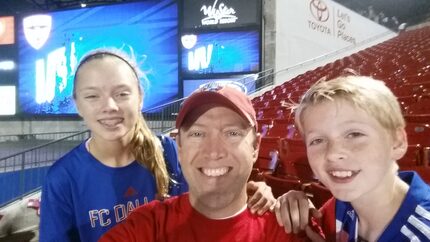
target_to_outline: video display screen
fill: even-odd
[[[260,36],[258,31],[238,31],[234,32],[220,32],[214,33],[186,34],[181,36],[182,50],[182,62],[181,71],[184,76],[206,75],[211,74],[233,73],[242,74],[256,72],[260,70],[260,58],[261,53],[260,44]]]
[[[18,26],[19,66],[19,101],[20,109],[23,113],[44,115],[59,114],[75,114],[76,110],[73,103],[72,94],[74,71],[80,60],[87,52],[98,48],[119,49],[130,55],[134,55],[141,70],[146,74],[150,84],[145,87],[144,103],[143,110],[175,99],[178,92],[178,29],[177,2],[173,0],[150,0],[148,1],[91,7],[26,16],[21,16]]]
[[[182,28],[187,29],[194,29],[192,30],[214,28],[212,29],[234,28],[254,25],[260,25],[261,21],[261,0],[226,0],[222,1],[216,0],[183,0],[184,9],[183,22]]]

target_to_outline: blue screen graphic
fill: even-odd
[[[170,0],[158,1],[154,0],[134,3],[111,5],[48,13],[52,20],[49,36],[43,46],[37,49],[40,39],[31,41],[26,36],[24,28],[28,31],[28,27],[21,21],[18,34],[19,44],[19,96],[20,110],[25,113],[32,114],[75,114],[76,112],[72,97],[74,71],[80,59],[89,51],[99,48],[118,48],[129,54],[134,54],[141,70],[145,72],[149,81],[149,85],[143,85],[145,89],[144,109],[150,108],[175,99],[178,92],[178,86],[177,13],[177,6],[176,1]],[[46,29],[47,24],[42,23],[41,25]]]
[[[182,65],[181,70],[184,75],[202,74],[238,73],[259,72],[260,54],[260,43],[258,31],[240,31],[236,32],[207,33],[191,36],[184,36],[189,38],[182,37]]]
[[[200,87],[200,85],[211,82],[226,82],[233,81],[241,83],[246,87],[247,93],[248,94],[252,94],[255,90],[255,78],[256,78],[254,74],[250,74],[246,75],[238,75],[230,76],[225,78],[209,79],[184,80],[183,81],[183,97],[188,97],[189,95]]]

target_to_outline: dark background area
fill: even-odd
[[[390,18],[394,16],[396,17],[399,23],[406,23],[410,26],[430,19],[430,0],[333,0],[367,17],[369,17],[375,20],[375,16],[378,16],[376,20],[381,22],[384,16]],[[81,7],[81,3],[85,3],[89,6],[93,6],[103,4],[109,4],[125,2],[131,2],[137,0],[83,0],[79,1],[75,0],[0,0],[0,15],[8,15],[32,12],[48,11],[61,9],[76,8]],[[369,12],[369,5],[373,10],[373,14]],[[379,14],[383,12],[383,17]]]

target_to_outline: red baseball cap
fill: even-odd
[[[246,120],[247,120],[251,127],[255,127],[257,129],[256,113],[254,109],[251,101],[246,94],[246,91],[241,90],[236,86],[232,85],[232,81],[227,84],[211,83],[207,84],[193,92],[183,103],[178,114],[176,121],[176,128],[179,129],[183,123],[188,114],[193,110],[202,105],[207,104],[218,104],[222,106],[226,106],[236,112],[240,115]]]

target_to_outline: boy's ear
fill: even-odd
[[[394,160],[398,160],[402,158],[405,154],[407,150],[408,145],[407,140],[407,135],[404,129],[402,128],[400,128],[396,130],[395,133],[394,141],[392,149],[392,159]]]

